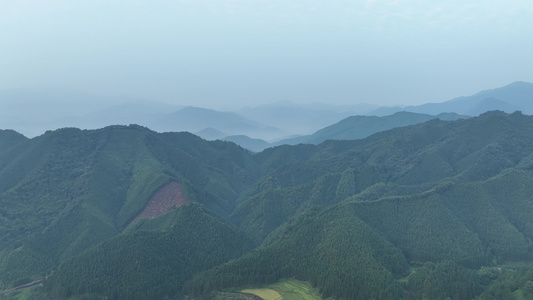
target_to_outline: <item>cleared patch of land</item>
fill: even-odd
[[[188,202],[186,197],[180,184],[176,182],[170,182],[156,192],[150,199],[147,204],[145,208],[127,227],[131,226],[137,222],[142,219],[149,218],[153,218],[164,214],[168,212],[171,208],[180,206]]]
[[[281,294],[284,300],[319,300],[323,299],[317,289],[313,288],[309,282],[301,281],[293,279],[287,279],[279,282],[268,287],[276,291]]]
[[[265,300],[283,299],[284,300],[321,300],[323,299],[317,289],[313,288],[309,282],[301,281],[294,279],[285,279],[273,284],[269,285],[256,288],[257,289],[245,289],[241,291],[241,293],[252,294],[257,296]]]
[[[265,300],[280,300],[284,298],[276,291],[272,289],[265,288],[261,288],[259,289],[246,289],[241,291],[242,293],[253,294]]]

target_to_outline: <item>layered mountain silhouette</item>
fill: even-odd
[[[440,103],[429,103],[417,106],[398,107],[375,111],[370,114],[383,115],[387,115],[397,111],[405,111],[435,115],[445,112],[451,112],[463,115],[476,116],[482,113],[493,110],[500,110],[509,113],[519,110],[527,114],[533,114],[533,83],[525,82],[515,82],[503,87],[482,91],[470,96],[464,96]]]
[[[64,127],[75,127],[85,129],[94,129],[112,125],[138,124],[159,132],[189,131],[208,139],[222,139],[232,136],[246,136],[251,139],[229,137],[229,140],[243,141],[242,146],[254,151],[259,151],[265,147],[265,143],[257,140],[261,139],[277,146],[280,141],[299,136],[308,136],[328,126],[335,124],[348,117],[357,116],[388,116],[401,111],[437,116],[443,113],[454,113],[463,116],[476,116],[489,110],[500,110],[509,113],[519,110],[527,114],[533,113],[532,101],[533,83],[516,82],[503,87],[484,91],[471,96],[461,97],[441,103],[430,103],[418,106],[396,107],[379,107],[367,104],[341,105],[329,105],[317,103],[302,105],[287,101],[246,108],[235,111],[218,111],[211,109],[195,107],[186,107],[128,97],[105,98],[81,92],[64,90],[55,90],[17,89],[0,91],[0,128],[13,129],[29,137],[38,136],[46,131]],[[215,135],[213,130],[219,131]]]
[[[452,120],[462,118],[466,118],[469,116],[461,116],[453,113],[449,114],[440,114],[436,116],[407,112],[398,112],[391,115],[382,117],[372,116],[352,116],[332,125],[326,127],[308,136],[303,136],[289,139],[285,139],[276,143],[277,145],[286,144],[293,145],[301,143],[318,144],[327,140],[349,140],[365,138],[375,133],[399,127],[422,123],[435,118],[439,119]]]
[[[449,121],[432,117],[421,123],[387,130],[356,140],[328,140],[317,145],[307,144],[276,146],[255,154],[228,141],[207,141],[189,133],[159,133],[137,125],[108,127],[96,130],[60,129],[30,139],[11,130],[0,130],[0,278],[5,287],[45,277],[44,288],[34,290],[43,299],[106,297],[121,299],[153,299],[187,297],[208,297],[211,291],[271,283],[287,277],[310,281],[324,296],[342,299],[394,299],[426,296],[435,299],[468,299],[503,290],[491,284],[506,262],[533,262],[533,130],[533,116],[493,111],[474,117]],[[188,203],[164,210],[160,215],[131,223],[169,183],[179,187]],[[522,294],[528,294],[525,283],[516,285]]]

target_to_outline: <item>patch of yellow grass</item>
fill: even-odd
[[[279,300],[283,299],[281,295],[276,291],[271,289],[261,288],[263,289],[246,289],[241,291],[241,293],[246,293],[253,294],[265,300]]]
[[[269,286],[268,287],[273,289],[279,292],[282,296],[284,300],[321,300],[323,299],[317,289],[313,288],[309,282],[301,281],[293,279],[285,279]]]

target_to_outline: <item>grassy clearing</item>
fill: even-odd
[[[284,300],[321,300],[323,299],[317,289],[313,288],[310,283],[293,279],[285,279],[273,284],[255,289],[247,289],[240,291],[243,293],[248,293],[256,295],[260,297],[265,300],[283,299]]]
[[[278,292],[272,289],[265,288],[261,288],[259,289],[247,289],[240,291],[243,293],[253,294],[265,300],[279,300],[284,299]]]
[[[273,289],[279,292],[282,296],[284,300],[319,300],[323,299],[317,289],[313,288],[310,283],[293,279],[287,279],[279,282],[275,284],[269,286],[269,288]]]

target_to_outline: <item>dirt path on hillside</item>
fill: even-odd
[[[18,286],[4,291],[0,292],[0,296],[6,295],[11,293],[27,289],[37,286],[42,286],[44,280],[42,279],[41,279],[21,285]]]

